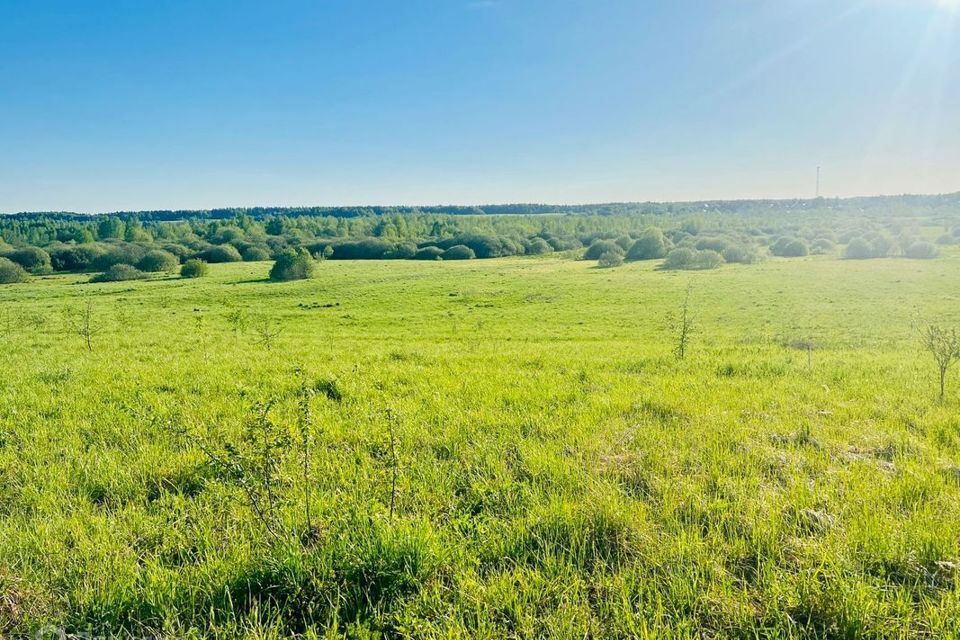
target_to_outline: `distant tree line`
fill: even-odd
[[[141,274],[176,271],[189,260],[213,263],[274,260],[291,254],[329,260],[395,259],[416,260],[464,260],[569,252],[607,267],[638,260],[662,260],[663,269],[710,269],[726,263],[750,264],[771,256],[789,258],[835,253],[847,259],[863,259],[899,256],[918,259],[936,258],[940,247],[960,243],[960,196],[955,195],[838,200],[711,202],[662,204],[642,203],[567,206],[541,205],[503,205],[472,207],[257,208],[202,211],[165,211],[87,215],[60,212],[0,215],[0,279],[11,281],[54,272],[98,272],[104,279],[137,277]]]

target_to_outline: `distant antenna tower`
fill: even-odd
[[[817,165],[816,187],[816,198],[820,198],[820,183],[821,167]]]

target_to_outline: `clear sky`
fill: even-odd
[[[262,205],[549,203],[814,196],[816,167],[822,165],[824,195],[960,191],[960,0],[488,0],[60,1],[0,0],[0,211],[43,210],[98,211]]]

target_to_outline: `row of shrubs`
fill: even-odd
[[[46,249],[35,247],[25,247],[0,253],[2,257],[18,264],[31,274],[38,275],[60,272],[105,271],[116,265],[126,265],[148,273],[176,271],[185,260],[198,259],[208,263],[267,260],[272,256],[267,251],[248,249],[243,256],[233,245],[213,245],[199,251],[193,251],[181,245],[165,245],[153,248],[136,243],[118,242],[52,246]]]
[[[735,237],[721,236],[699,237],[680,230],[665,233],[659,228],[651,228],[634,235],[624,235],[614,238],[595,238],[583,254],[584,259],[598,261],[598,267],[613,267],[632,261],[663,259],[662,268],[694,270],[715,268],[725,263],[753,264],[761,260],[767,251],[774,256],[791,258],[817,254],[828,254],[836,251],[836,244],[829,238],[819,238],[810,243],[801,238],[784,236],[775,239],[764,249],[753,243],[749,237]],[[862,259],[899,256],[915,259],[931,259],[937,257],[938,249],[933,243],[914,239],[908,236],[893,240],[883,234],[873,233],[851,238],[841,254],[846,259]]]
[[[749,264],[756,262],[760,259],[759,251],[751,244],[727,238],[700,238],[680,232],[669,235],[658,228],[649,228],[635,235],[625,235],[615,238],[599,238],[594,240],[584,252],[584,259],[598,261],[598,267],[615,267],[625,262],[663,259],[662,269],[712,269],[726,262]]]
[[[29,246],[15,249],[0,242],[0,255],[18,264],[31,274],[38,275],[60,272],[106,271],[114,265],[125,264],[144,272],[175,271],[180,264],[192,257],[210,263],[249,261],[263,261],[275,259],[288,249],[298,250],[301,246],[290,246],[271,237],[273,246],[261,245],[206,244],[190,247],[175,243],[146,243],[115,241],[72,244],[55,243],[43,248]],[[387,259],[456,260],[499,257],[509,255],[539,255],[581,247],[579,240],[537,236],[523,239],[505,238],[490,235],[472,234],[431,242],[394,242],[377,238],[349,240],[335,239],[316,239],[304,242],[302,247],[316,257],[338,260],[367,259]]]
[[[521,239],[483,234],[468,234],[435,241],[414,242],[410,241],[394,242],[378,238],[366,238],[350,240],[323,239],[305,245],[311,254],[337,260],[376,259],[457,260],[478,258],[483,259],[517,255],[540,255],[580,248],[582,244],[579,239],[549,236],[535,236]]]
[[[90,282],[101,283],[143,280],[149,278],[151,272],[179,270],[181,277],[196,278],[207,275],[209,267],[207,262],[198,258],[190,258],[182,265],[164,259],[164,269],[143,269],[124,263],[113,264],[102,272],[91,277]],[[286,281],[311,278],[315,267],[315,258],[305,249],[298,250],[288,249],[281,252],[270,271],[269,278],[275,281]],[[0,258],[0,284],[23,282],[28,279],[29,273],[22,265],[7,258]],[[152,262],[144,266],[155,266]]]
[[[91,277],[90,282],[114,282],[140,280],[148,278],[152,272],[157,272],[162,270],[145,270],[126,264],[121,263],[113,265],[104,271]],[[178,264],[176,268],[182,277],[193,278],[205,276],[208,272],[209,267],[207,262],[197,258],[190,258],[182,266]],[[163,271],[174,271],[174,269],[163,269]]]
[[[14,248],[0,243],[0,281],[16,282],[31,274],[40,275],[58,271],[99,271],[101,280],[135,279],[143,274],[177,271],[185,261],[195,260],[210,263],[271,260],[304,251],[313,258],[340,260],[372,259],[463,260],[511,255],[540,255],[586,247],[583,257],[605,266],[616,266],[626,261],[662,259],[664,269],[710,269],[725,263],[753,264],[767,254],[784,257],[798,257],[835,252],[836,244],[832,238],[819,237],[810,242],[804,237],[784,236],[763,238],[766,246],[757,244],[756,230],[733,232],[726,235],[703,235],[703,231],[681,227],[665,231],[653,227],[619,236],[611,233],[571,237],[554,236],[546,233],[526,238],[513,238],[484,234],[467,234],[436,241],[416,243],[411,241],[396,242],[378,238],[344,239],[315,239],[298,247],[289,246],[284,239],[271,237],[268,244],[217,244],[196,243],[193,247],[175,243],[146,244],[135,242],[116,241],[75,244],[54,243],[45,248],[31,247]],[[872,231],[859,236],[844,237],[847,242],[842,254],[845,259],[865,259],[899,255],[917,259],[932,259],[939,253],[935,244],[902,235],[895,240],[882,232]]]

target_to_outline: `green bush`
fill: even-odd
[[[122,242],[113,242],[103,244],[104,249],[103,253],[96,258],[91,266],[98,271],[105,271],[115,264],[119,264],[136,265],[145,256],[147,252],[146,248],[138,244]]]
[[[844,259],[854,259],[858,260],[874,258],[875,256],[873,246],[865,239],[861,237],[854,237],[848,244],[844,250],[843,255]]]
[[[385,257],[389,259],[410,259],[414,258],[417,252],[417,246],[411,242],[404,242],[398,244],[395,248],[387,253]]]
[[[387,258],[389,253],[395,250],[395,246],[391,243],[379,238],[364,238],[357,240],[352,240],[339,242],[333,246],[333,251],[331,258],[337,260],[378,259],[383,259]]]
[[[248,262],[255,262],[266,261],[271,258],[270,252],[266,248],[258,246],[249,246],[242,253],[242,260]]]
[[[729,239],[720,237],[712,237],[708,238],[702,238],[697,241],[694,247],[699,250],[711,250],[722,254],[722,252],[730,247],[732,243]]]
[[[136,265],[139,270],[146,272],[175,272],[179,266],[179,260],[175,255],[163,250],[151,250]]]
[[[801,257],[809,255],[809,248],[805,241],[795,238],[781,238],[772,245],[770,249],[773,255],[783,257]]]
[[[313,276],[315,264],[310,252],[302,248],[297,250],[287,249],[280,254],[269,273],[269,279],[273,281],[289,281],[307,279]]]
[[[718,267],[724,263],[723,257],[715,251],[709,250],[700,251],[686,247],[672,249],[668,254],[662,266],[663,269],[670,270],[703,270],[712,269]]]
[[[37,247],[25,247],[9,253],[6,257],[19,265],[29,272],[36,275],[47,274],[52,272],[51,256],[44,250]]]
[[[165,243],[160,246],[160,248],[174,255],[181,261],[188,258],[193,254],[193,250],[181,244],[175,243]]]
[[[476,256],[475,252],[470,248],[464,245],[456,245],[451,247],[444,252],[442,256],[443,260],[465,260],[474,259]]]
[[[919,241],[909,244],[909,246],[905,251],[905,256],[912,259],[933,259],[937,257],[939,253],[935,245],[929,242]]]
[[[92,269],[97,261],[104,253],[103,248],[95,244],[82,244],[73,246],[62,246],[55,249],[47,249],[51,257],[52,266],[55,271],[83,271]]]
[[[541,237],[550,245],[554,251],[566,251],[576,249],[582,247],[582,243],[575,237],[558,237],[546,233]]]
[[[806,242],[801,239],[795,239],[790,242],[784,247],[782,255],[785,257],[803,257],[809,255],[809,248]]]
[[[10,284],[28,281],[28,274],[21,265],[6,258],[0,257],[0,284]]]
[[[124,264],[117,264],[112,266],[102,273],[92,276],[89,282],[113,282],[139,280],[146,278],[147,274],[130,265]]]
[[[540,237],[535,237],[525,244],[525,253],[528,255],[540,255],[552,253],[554,251],[554,247],[544,239]]]
[[[414,259],[421,260],[434,260],[442,258],[444,251],[438,247],[434,246],[427,246],[419,249],[415,254]]]
[[[721,254],[725,262],[730,263],[749,264],[753,264],[760,261],[760,256],[755,247],[744,245],[731,243],[723,250]]]
[[[612,251],[622,254],[624,253],[622,248],[613,240],[599,239],[593,241],[584,253],[583,258],[586,260],[598,260],[605,252]]]
[[[474,252],[476,257],[483,259],[499,257],[517,252],[515,248],[509,246],[505,239],[495,235],[480,233],[472,233],[458,236],[452,239],[443,241],[438,243],[442,248],[447,249],[457,245],[464,245],[470,248]]]
[[[622,252],[617,252],[612,250],[608,250],[602,254],[598,260],[598,267],[603,268],[611,268],[620,266],[624,264],[624,257]]]
[[[242,260],[242,257],[237,249],[230,244],[212,246],[199,253],[196,257],[198,257],[209,263],[219,263],[238,262]]]
[[[650,228],[641,233],[626,255],[626,259],[630,261],[634,261],[660,259],[665,257],[668,251],[668,242],[661,229],[657,228]]]
[[[827,254],[833,252],[835,248],[835,244],[831,239],[821,237],[814,240],[810,247],[811,254]]]
[[[207,275],[209,268],[207,263],[201,259],[193,258],[186,261],[181,268],[180,273],[181,276],[187,278],[199,278]]]

